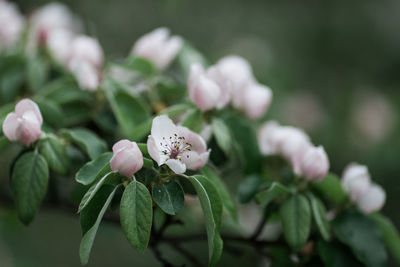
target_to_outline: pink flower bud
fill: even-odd
[[[87,61],[76,59],[72,59],[69,63],[69,68],[72,73],[78,82],[80,88],[83,89],[92,91],[97,89],[99,87],[101,80],[101,75],[98,69],[93,65]]]
[[[193,64],[191,67],[188,83],[189,98],[193,101],[200,110],[205,111],[209,110],[215,107],[221,94],[220,88],[214,81],[210,79],[205,75],[204,70],[201,65],[197,64]]]
[[[23,17],[18,10],[15,4],[4,1],[0,1],[0,51],[2,51],[13,46],[19,39],[21,35],[25,22]]]
[[[167,67],[174,59],[181,48],[183,43],[181,38],[176,36],[169,37],[169,30],[165,28],[159,28],[145,35],[138,39],[134,46],[132,50],[132,54],[148,59],[150,61],[161,70]]]
[[[279,145],[278,141],[280,141],[279,135],[279,131],[281,127],[277,122],[273,121],[270,121],[266,123],[259,129],[257,137],[260,150],[263,155],[274,155],[278,153],[278,145]]]
[[[58,63],[65,66],[70,55],[71,47],[71,42],[73,38],[73,33],[63,28],[59,28],[52,31],[48,34],[47,43],[47,47],[53,59]]]
[[[81,35],[76,37],[72,40],[70,54],[69,56],[71,60],[76,59],[87,62],[99,68],[103,65],[103,57],[104,57],[102,48],[97,40],[91,37],[85,35]]]
[[[11,141],[17,141],[27,146],[28,146],[35,141],[40,138],[41,134],[41,127],[43,120],[39,108],[36,103],[28,99],[24,99],[17,103],[15,108],[15,112],[9,113],[3,123],[2,129],[5,136]]]
[[[329,170],[329,161],[326,153],[322,146],[317,147],[310,147],[304,155],[301,166],[301,174],[308,180],[315,180],[320,181],[324,179]]]
[[[115,143],[112,149],[113,151],[113,156],[110,162],[111,169],[118,172],[123,175],[127,177],[131,177],[138,171],[143,167],[143,157],[141,152],[136,142],[132,142],[128,140],[124,139],[119,141]]]
[[[264,114],[267,110],[271,102],[272,98],[272,93],[271,89],[267,87],[260,84],[251,84],[245,91],[243,97],[243,108],[245,112],[250,119],[254,119],[258,118]]]
[[[342,177],[342,185],[344,190],[348,192],[352,201],[357,201],[363,195],[367,192],[371,184],[370,175],[366,166],[355,163],[351,163],[344,171]]]
[[[380,210],[383,206],[385,202],[386,198],[386,195],[384,190],[380,186],[376,184],[371,184],[373,185],[370,185],[367,191],[357,200],[357,204],[360,210],[365,213],[369,213]]]

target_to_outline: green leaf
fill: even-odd
[[[224,182],[221,178],[211,167],[205,166],[204,166],[201,171],[209,180],[214,186],[217,190],[221,198],[223,205],[224,208],[233,219],[237,220],[237,213],[236,209],[235,204],[230,193],[229,192]]]
[[[84,151],[85,151],[92,160],[96,158],[107,150],[107,144],[95,134],[87,129],[79,128],[73,129],[65,129],[61,130],[61,134],[68,139],[80,147]]]
[[[55,172],[61,174],[66,174],[69,168],[69,158],[67,154],[66,147],[62,144],[60,140],[54,136],[50,135],[40,141],[40,152],[46,160],[50,168]]]
[[[106,181],[108,177],[108,179],[114,179],[113,174],[116,174],[112,172],[108,172],[110,173],[105,174],[97,183],[91,186],[87,192],[86,192],[81,201],[78,209],[78,213],[80,213],[90,202],[102,186]]]
[[[197,133],[200,133],[202,128],[203,122],[203,117],[201,111],[197,109],[193,109],[185,118],[182,123],[182,126],[184,126]]]
[[[36,98],[35,101],[38,105],[43,116],[44,121],[55,127],[60,127],[63,125],[64,119],[64,115],[60,105],[53,101],[49,99],[46,99]]]
[[[387,256],[385,248],[382,241],[382,235],[380,230],[373,220],[362,214],[354,212],[346,212],[335,219],[333,223],[333,229],[336,236],[340,241],[350,247],[357,258],[367,266],[374,267],[386,266]]]
[[[138,72],[142,74],[147,76],[152,75],[157,73],[157,70],[153,63],[146,59],[141,57],[135,56],[129,57],[125,65],[126,68],[135,72]]]
[[[323,181],[319,182],[313,182],[311,186],[323,196],[325,196],[331,201],[337,205],[341,205],[346,202],[347,197],[345,192],[344,191],[339,178],[336,175],[332,174],[328,174]]]
[[[398,264],[400,264],[400,238],[398,230],[396,228],[389,218],[386,217],[379,213],[374,213],[373,215],[372,213],[372,218],[380,229],[382,233],[384,242],[386,247],[389,251]]]
[[[334,241],[328,242],[322,240],[318,240],[317,245],[318,254],[319,254],[323,262],[325,267],[361,267],[362,265],[352,254],[350,250],[343,245],[339,243]]]
[[[311,211],[310,206],[308,200],[304,196],[299,194],[295,194],[282,203],[280,210],[280,213],[284,235],[286,239],[290,246],[296,250],[300,250],[307,241],[310,233],[311,223]]]
[[[147,148],[147,144],[143,143],[137,143],[137,144],[143,155],[149,156],[149,154]]]
[[[109,186],[104,189],[102,194],[99,194],[99,196],[107,196],[104,205],[98,206],[99,202],[93,203],[102,209],[96,214],[98,214],[95,218],[96,218],[93,224],[85,231],[80,244],[80,251],[79,249],[81,264],[87,264],[88,262],[93,243],[99,226],[102,219],[114,196],[116,191],[121,185],[115,187]],[[106,190],[111,188],[113,191]],[[90,214],[94,218],[94,214]],[[82,220],[82,214],[81,216],[81,222]]]
[[[110,104],[114,114],[125,136],[132,140],[137,141],[142,139],[150,132],[152,120],[148,111],[144,105],[142,100],[137,96],[132,95],[120,88],[120,86],[115,82],[108,79],[105,83],[105,93],[108,100]]]
[[[152,195],[154,200],[161,209],[166,213],[171,215],[175,215],[184,208],[184,193],[182,188],[179,183],[174,181],[170,181],[170,182],[162,184],[155,184],[152,189]]]
[[[153,160],[149,159],[150,158],[143,157],[143,167],[147,168],[151,168],[155,165],[153,165]]]
[[[330,237],[330,225],[326,215],[326,209],[322,201],[313,195],[313,194],[309,193],[307,195],[310,201],[313,214],[314,221],[315,221],[319,231],[324,240],[329,241]]]
[[[133,180],[125,189],[120,204],[120,212],[121,224],[127,238],[134,248],[143,253],[149,243],[152,221],[152,201],[151,196],[147,188],[141,183]]]
[[[164,110],[160,112],[160,116],[162,114],[164,114],[171,118],[175,117],[184,113],[188,111],[193,106],[186,104],[177,104],[172,106],[171,106]]]
[[[238,190],[238,199],[240,203],[247,203],[251,201],[255,196],[257,193],[259,189],[264,183],[263,179],[260,176],[256,175],[250,175],[246,177],[245,177],[239,185]]]
[[[265,208],[270,202],[279,197],[282,197],[287,195],[292,192],[285,186],[277,182],[273,182],[269,188],[260,192],[256,196],[257,201]]]
[[[190,44],[186,41],[185,41],[183,46],[179,52],[178,55],[177,59],[183,73],[184,73],[186,79],[187,77],[188,79],[190,68],[190,67],[193,63],[197,63],[203,65],[201,66],[206,67],[208,65],[207,61],[203,55]]]
[[[84,185],[89,185],[100,177],[104,176],[107,173],[111,171],[109,163],[113,155],[114,154],[110,152],[106,152],[101,155],[97,158],[87,163],[81,168],[79,170],[76,174],[75,179],[78,183],[80,183]]]
[[[27,64],[27,81],[29,88],[32,92],[36,92],[40,90],[46,81],[48,73],[49,66],[48,65],[44,60],[39,57],[32,57],[28,59]]]
[[[223,150],[226,155],[230,155],[232,147],[232,143],[230,131],[226,124],[225,124],[223,120],[216,118],[214,118],[212,122],[212,130],[215,137],[217,143],[219,147]]]
[[[197,175],[195,176],[187,177],[194,187],[199,198],[201,206],[202,207],[206,224],[206,228],[208,240],[209,254],[209,265],[214,267],[222,254],[223,242],[220,236],[220,231],[222,211],[223,206],[218,192],[210,181],[203,176]]]
[[[6,147],[10,144],[12,143],[4,136],[1,136],[0,139],[0,150],[4,149]]]
[[[11,178],[11,187],[15,197],[15,202],[18,216],[23,223],[27,225],[32,221],[41,203],[45,196],[47,189],[49,177],[48,167],[45,159],[40,154],[32,152],[30,152],[23,155],[16,161]]]

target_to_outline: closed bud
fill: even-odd
[[[11,141],[17,141],[27,146],[28,146],[35,141],[40,138],[41,134],[41,127],[43,120],[39,108],[36,103],[28,99],[24,99],[17,103],[15,108],[15,112],[9,113],[3,123],[2,129],[5,136]]]
[[[85,61],[77,59],[72,59],[69,63],[68,67],[73,75],[76,79],[81,89],[92,91],[97,89],[99,87],[101,80],[101,74],[99,70],[92,64],[87,61]]]
[[[103,65],[103,57],[104,57],[102,48],[97,40],[91,37],[85,35],[81,35],[76,37],[72,40],[71,45],[70,56],[69,54],[70,59],[78,59],[82,61],[85,61],[99,68]]]
[[[301,166],[301,174],[308,180],[313,180],[320,181],[324,179],[329,170],[329,161],[326,153],[322,146],[317,147],[310,147],[304,155]]]
[[[175,36],[169,37],[169,30],[165,28],[159,28],[141,37],[135,44],[132,50],[132,54],[145,58],[150,61],[161,70],[167,67],[173,60],[176,56],[183,44],[181,37]]]
[[[357,204],[360,210],[365,213],[367,214],[376,211],[380,210],[383,206],[385,202],[386,198],[386,194],[382,187],[376,184],[371,184],[373,185],[370,185],[367,191],[357,200]]]
[[[19,39],[23,30],[25,22],[23,17],[18,10],[15,4],[4,1],[0,1],[0,51],[2,51],[13,46]]]
[[[193,103],[195,103],[200,110],[205,111],[212,109],[216,106],[221,93],[220,87],[212,80],[207,77],[204,72],[203,68],[199,64],[195,64],[191,66],[190,74],[188,81],[188,85],[189,97]]]
[[[242,107],[246,114],[250,119],[256,119],[262,116],[267,110],[272,100],[272,93],[271,89],[266,86],[259,84],[251,84],[245,91],[243,97],[243,107]]]
[[[371,184],[371,180],[370,175],[366,166],[355,163],[351,163],[350,165],[346,167],[343,173],[342,178],[342,185],[345,191],[347,191],[352,201],[357,201],[361,196],[367,192]]]
[[[112,170],[121,174],[127,177],[131,177],[138,171],[143,167],[143,157],[141,152],[136,142],[132,142],[128,140],[124,139],[114,144],[113,149],[112,147],[113,153],[113,157],[111,158],[110,165]]]
[[[58,29],[57,29],[50,32],[47,39],[47,47],[49,51],[51,56],[57,63],[65,66],[70,55],[71,47],[71,42],[73,38],[73,33],[68,30],[62,28]]]

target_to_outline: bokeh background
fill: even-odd
[[[213,61],[228,54],[238,54],[249,60],[259,81],[271,87],[274,93],[274,100],[268,116],[283,123],[303,127],[311,136],[314,144],[324,144],[329,156],[333,172],[340,174],[348,163],[354,161],[368,165],[373,178],[387,190],[387,201],[384,211],[400,228],[400,214],[397,209],[400,198],[400,124],[400,25],[399,20],[400,2],[396,0],[313,1],[220,0],[68,0],[63,2],[82,18],[90,35],[97,36],[108,57],[112,59],[126,56],[135,40],[143,34],[159,26],[169,27],[173,33],[184,37]],[[0,209],[1,222],[0,235],[0,266],[79,266],[78,249],[80,238],[79,222],[76,215],[69,216],[56,212],[42,212],[30,227],[26,228],[15,222],[15,215]],[[89,266],[158,266],[150,251],[143,256],[136,253],[125,240],[121,230],[111,225],[103,224],[95,242]],[[26,15],[37,7],[48,2],[44,0],[17,0],[17,4]]]

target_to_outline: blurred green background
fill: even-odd
[[[182,0],[69,0],[64,2],[85,22],[88,33],[98,37],[108,57],[112,59],[127,56],[135,39],[159,26],[169,27],[174,34],[180,35],[187,39],[213,62],[228,54],[238,54],[250,60],[259,81],[271,87],[275,97],[267,118],[305,128],[315,143],[324,145],[329,155],[333,171],[339,174],[351,160],[368,165],[374,180],[383,185],[387,193],[387,201],[384,211],[400,228],[400,216],[397,205],[400,199],[400,166],[399,162],[400,153],[399,122],[400,110],[400,25],[399,20],[400,2],[395,0],[374,1],[370,0],[301,1],[231,0],[210,1]],[[29,229],[21,226],[5,227],[6,219],[2,228],[6,233],[0,232],[4,237],[0,244],[1,266],[79,266],[78,251],[80,232],[77,217],[42,212]],[[150,252],[143,257],[130,248],[119,229],[104,224],[97,238],[91,258],[91,266],[130,266],[157,266]],[[34,0],[18,0],[17,3],[26,15],[49,1]],[[14,216],[4,211],[0,216],[12,221]],[[51,259],[44,258],[50,252]]]

